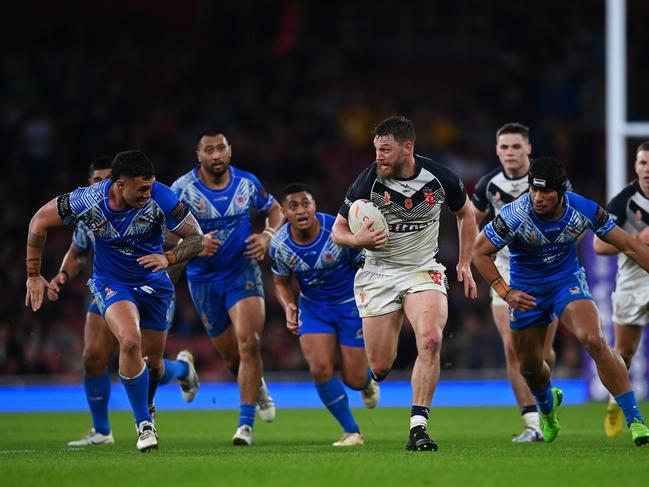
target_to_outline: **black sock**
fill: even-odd
[[[376,374],[376,373],[372,371],[372,377],[378,384],[378,382],[382,382],[387,376],[390,372],[391,371],[389,371],[384,374]]]
[[[521,409],[521,415],[526,415],[524,414],[538,412],[537,406],[535,405],[528,405],[530,406],[525,406],[522,408]]]
[[[427,420],[429,417],[429,408],[421,406],[417,406],[413,405],[411,408],[411,417],[416,416],[422,416],[426,418]]]

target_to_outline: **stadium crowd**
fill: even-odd
[[[88,294],[84,278],[76,279],[56,303],[48,303],[36,316],[24,307],[24,242],[30,217],[42,202],[85,182],[88,163],[95,157],[137,147],[154,160],[159,181],[169,184],[195,164],[195,137],[206,128],[221,127],[233,146],[233,164],[255,173],[272,194],[294,180],[308,183],[316,194],[319,210],[336,214],[349,183],[373,158],[370,133],[375,122],[392,113],[406,113],[418,128],[417,151],[449,165],[462,176],[469,193],[479,177],[498,164],[494,151],[496,129],[505,122],[519,121],[532,126],[533,155],[554,155],[566,162],[573,187],[581,194],[604,203],[604,55],[603,6],[597,1],[580,2],[581,13],[572,12],[566,2],[550,1],[556,8],[535,9],[529,4],[482,7],[482,2],[465,0],[451,3],[410,2],[397,11],[368,2],[283,2],[279,10],[273,2],[242,1],[218,6],[196,0],[184,3],[182,11],[148,2],[115,2],[114,8],[100,13],[81,2],[67,0],[31,13],[27,4],[10,6],[16,19],[11,46],[0,58],[0,200],[2,232],[0,243],[0,376],[56,375],[75,383],[80,375],[84,315]],[[479,281],[479,301],[468,303],[454,277],[457,248],[453,217],[442,220],[440,258],[450,275],[449,318],[442,354],[443,371],[503,368],[502,346],[491,320],[486,283]],[[177,311],[168,344],[169,356],[186,347],[193,351],[203,380],[232,378],[205,335],[183,281],[177,290]],[[285,330],[284,316],[273,295],[268,263],[263,265],[266,292],[267,317],[262,344],[265,371],[307,371],[296,339]],[[649,57],[649,32],[637,26],[649,8],[630,1],[629,41],[630,117],[649,117],[649,97],[639,90],[649,75],[640,66]],[[69,244],[71,230],[50,233],[44,257],[44,276],[53,276]],[[582,361],[575,340],[560,328],[556,345],[559,367],[575,372]],[[416,354],[412,330],[402,331],[396,368],[411,366]],[[555,32],[562,32],[560,43],[552,42]]]

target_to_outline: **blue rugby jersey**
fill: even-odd
[[[273,196],[267,193],[259,181],[253,174],[230,166],[230,181],[227,187],[220,190],[214,190],[207,187],[200,179],[197,166],[191,171],[177,179],[171,187],[183,204],[188,207],[198,221],[204,233],[217,230],[216,238],[221,241],[221,245],[212,257],[196,257],[189,261],[187,268],[188,280],[192,282],[209,282],[227,277],[241,268],[247,258],[243,254],[246,248],[245,240],[251,235],[250,209],[252,208],[259,212],[265,212],[270,208],[274,200]]]
[[[336,304],[354,299],[353,288],[354,276],[363,259],[363,254],[355,250],[337,246],[332,240],[331,235],[335,217],[321,213],[315,213],[320,223],[320,232],[312,243],[305,245],[296,244],[291,238],[289,223],[284,224],[278,231],[271,241],[270,252],[273,273],[280,276],[289,276],[293,273],[299,282],[302,296],[310,300],[320,303]]]
[[[615,227],[614,221],[604,209],[593,201],[571,192],[565,192],[565,213],[556,221],[547,221],[540,219],[534,212],[530,193],[523,195],[513,202],[501,208],[499,215],[483,228],[484,233],[491,243],[499,249],[507,245],[510,251],[511,261],[510,276],[513,288],[518,283],[525,285],[539,286],[561,281],[577,272],[580,267],[576,246],[577,238],[588,229],[593,230],[598,237],[603,237]]]
[[[85,223],[94,235],[93,279],[106,279],[129,285],[139,285],[152,284],[163,280],[171,282],[165,270],[154,273],[137,263],[138,258],[146,255],[162,253],[163,231],[164,226],[173,232],[179,226],[189,213],[168,186],[154,181],[151,197],[144,208],[129,208],[123,211],[114,211],[109,208],[109,187],[113,184],[111,180],[105,180],[88,187],[79,188],[57,198],[57,210],[64,224]]]
[[[72,243],[80,252],[84,253],[94,249],[94,234],[87,224],[82,221],[78,221],[75,226],[72,238]]]

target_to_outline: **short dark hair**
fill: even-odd
[[[202,138],[207,136],[211,137],[219,135],[223,135],[225,138],[225,135],[223,131],[219,129],[215,128],[209,128],[211,129],[207,129],[200,133],[196,139],[195,143],[197,148],[200,146],[200,141],[201,143]],[[227,141],[227,136],[226,139]]]
[[[373,137],[380,137],[392,135],[397,142],[401,144],[407,141],[410,141],[414,144],[416,136],[413,124],[409,119],[404,116],[394,115],[384,120],[377,124],[373,131]]]
[[[530,128],[517,122],[512,123],[508,123],[499,128],[496,134],[497,140],[501,135],[508,134],[518,134],[522,136],[525,140],[529,142],[529,136]]]
[[[138,150],[129,150],[127,151],[119,152],[113,159],[111,167],[112,171],[111,180],[116,181],[121,177],[126,177],[130,178],[141,177],[145,179],[149,179],[155,176],[155,172],[153,164],[149,158],[142,152]]]
[[[302,183],[297,182],[295,183],[291,183],[286,186],[281,190],[279,198],[279,203],[282,205],[288,196],[288,195],[297,193],[304,192],[308,193],[313,198],[313,193],[307,185]]]
[[[89,168],[89,177],[92,177],[94,171],[98,170],[107,169],[111,168],[113,158],[109,156],[100,156],[95,159],[90,163]]]
[[[642,142],[638,147],[636,153],[642,151],[649,151],[649,140]]]

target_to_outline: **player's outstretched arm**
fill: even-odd
[[[273,275],[273,282],[276,296],[285,313],[287,329],[294,334],[298,334],[298,309],[295,303],[295,296],[291,284],[291,276],[283,276]]]
[[[243,256],[259,261],[263,260],[268,250],[272,238],[284,222],[284,217],[281,211],[281,207],[277,201],[273,201],[272,205],[267,211],[266,226],[262,232],[251,234],[246,240],[246,249]]]
[[[62,261],[59,272],[50,281],[51,288],[47,289],[47,297],[52,301],[58,300],[60,291],[64,285],[75,278],[87,264],[92,254],[92,250],[81,250],[73,244],[71,244]]]
[[[598,237],[596,235],[593,241],[593,245],[595,252],[599,255],[614,255],[620,252],[617,247],[614,246],[607,243]],[[645,245],[649,245],[649,227],[646,227],[645,229],[633,236],[629,235],[633,238],[638,240],[641,244]]]
[[[138,258],[137,262],[147,268],[151,268],[153,273],[166,268],[170,266],[186,262],[199,253],[203,248],[203,233],[198,223],[193,215],[189,213],[180,225],[172,233],[181,239],[177,245],[170,250],[166,251],[162,254],[151,254]]]
[[[42,254],[45,243],[48,229],[63,226],[63,224],[57,210],[57,200],[55,198],[40,208],[32,218],[29,225],[26,249],[26,268],[27,274],[25,306],[31,306],[33,311],[37,311],[42,305],[45,292],[45,289],[53,289],[49,282],[41,275],[41,264]]]
[[[332,229],[332,239],[336,245],[355,249],[366,248],[372,250],[379,249],[385,246],[388,240],[388,234],[386,229],[382,229],[377,232],[372,229],[373,222],[369,221],[363,222],[362,226],[358,232],[354,235],[350,230],[347,218],[338,213]]]
[[[475,281],[472,275],[471,268],[472,253],[477,234],[477,228],[474,211],[472,205],[467,197],[462,208],[455,212],[458,223],[459,247],[459,256],[458,263],[456,267],[458,281],[464,283],[464,296],[473,299],[477,298],[477,289]]]
[[[620,252],[624,253],[628,257],[633,260],[646,270],[649,272],[649,247],[638,238],[630,235],[620,228],[616,226],[608,233],[603,238],[604,241],[614,247]]]
[[[523,292],[511,288],[501,275],[494,263],[492,257],[499,249],[494,246],[485,235],[484,232],[480,232],[473,248],[473,263],[483,277],[498,294],[511,308],[523,311],[528,311],[536,306],[535,298]]]

